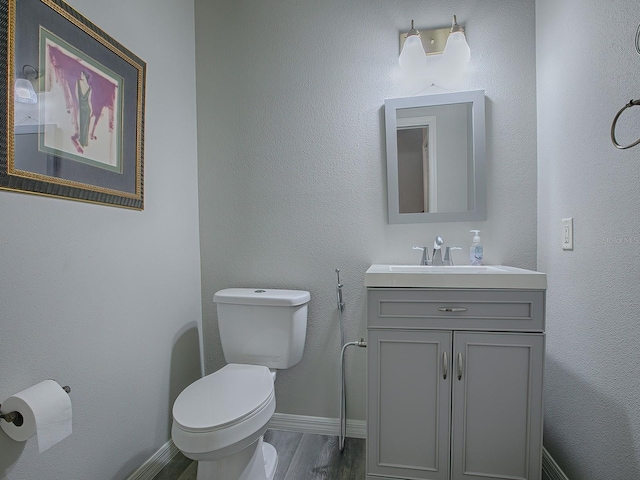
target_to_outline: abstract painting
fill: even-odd
[[[0,118],[6,133],[0,142],[0,189],[58,197],[141,210],[143,206],[143,153],[146,64],[134,54],[61,0],[10,0],[0,4],[0,39],[5,41],[0,47],[8,71],[2,81],[7,92],[7,101]],[[34,88],[33,101],[21,103],[16,80],[25,78]]]

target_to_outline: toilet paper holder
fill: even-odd
[[[19,427],[23,425],[24,420],[22,414],[16,411],[6,413],[0,413],[0,418]],[[69,386],[63,386],[62,388],[66,393],[70,393],[71,389]],[[0,407],[1,409],[1,404]]]

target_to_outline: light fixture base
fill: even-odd
[[[441,54],[444,50],[451,29],[451,27],[427,30],[420,30],[420,36],[425,53],[429,55]],[[406,33],[400,33],[400,53],[402,50],[403,46],[408,34]]]

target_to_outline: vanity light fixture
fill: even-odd
[[[36,104],[38,100],[37,96],[32,83],[29,78],[37,79],[40,76],[38,70],[34,67],[30,65],[24,65],[22,69],[22,75],[16,80],[14,88],[14,94],[15,102],[30,104]],[[26,69],[28,68],[34,71],[27,72]]]
[[[414,22],[412,19],[411,24],[411,28],[409,32],[403,36],[401,34],[401,52],[399,58],[399,63],[402,68],[410,70],[417,69],[426,66],[426,52],[420,32],[414,28]]]
[[[470,58],[470,48],[466,40],[464,29],[464,27],[457,24],[456,16],[454,14],[450,32],[443,53],[444,58],[457,64],[463,64],[469,62]]]
[[[451,28],[431,29],[421,33],[415,29],[413,19],[411,29],[408,33],[400,35],[400,46],[401,50],[399,61],[401,68],[409,70],[418,70],[426,66],[426,56],[442,54],[442,58],[453,64],[460,65],[470,61],[470,49],[464,31],[464,27],[458,24],[454,14]]]

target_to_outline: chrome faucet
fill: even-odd
[[[414,246],[413,249],[416,250],[422,250],[422,257],[420,261],[419,265],[431,265],[428,254],[428,247],[424,247]]]
[[[432,258],[429,260],[428,247],[424,247],[414,246],[413,249],[422,251],[422,256],[419,265],[428,266],[453,266],[454,264],[452,253],[453,250],[460,250],[463,248],[458,246],[452,247],[445,247],[444,259],[442,253],[442,247],[444,242],[441,236],[437,236],[434,242]]]
[[[441,248],[444,242],[441,236],[437,236],[434,242],[434,247],[432,258],[432,265],[436,266],[440,266],[444,265],[442,255]]]
[[[422,250],[423,253],[419,265],[431,266],[432,265],[436,266],[449,265],[450,257],[446,259],[447,264],[443,261],[441,249],[444,242],[441,236],[437,236],[434,242],[433,250],[433,254],[431,260],[429,258],[428,247],[424,247],[414,246],[413,249],[418,250]],[[449,248],[447,248],[447,255],[449,255]]]

